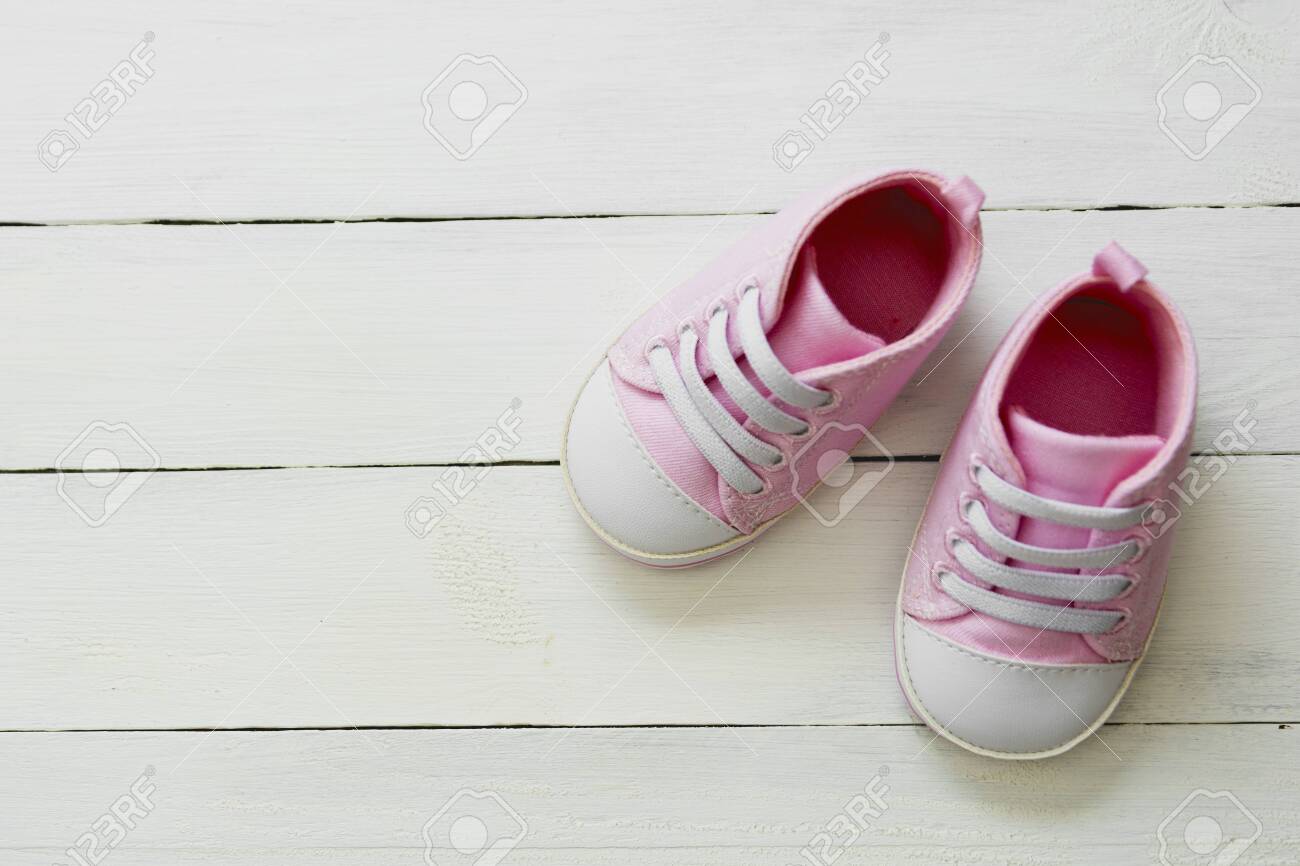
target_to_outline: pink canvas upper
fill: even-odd
[[[987,500],[972,473],[977,462],[1023,490],[1062,502],[1127,508],[1169,497],[1168,487],[1186,465],[1194,421],[1196,393],[1196,362],[1191,335],[1181,315],[1163,293],[1145,279],[1145,267],[1114,243],[1097,255],[1092,269],[1037,299],[1016,322],[995,353],[945,455],[904,574],[903,611],[951,641],[989,655],[1051,665],[1130,661],[1141,656],[1161,602],[1174,531],[1150,532],[1139,527],[1118,531],[1080,529],[1020,516]],[[1107,569],[1072,571],[1083,575],[1120,573],[1133,583],[1117,598],[1102,603],[1071,602],[1074,607],[1123,612],[1116,626],[1097,635],[1028,627],[971,610],[942,590],[936,575],[942,571],[955,573],[983,589],[1009,593],[973,578],[956,564],[950,542],[958,536],[990,558],[1016,567],[1024,564],[998,556],[971,531],[960,510],[965,499],[978,499],[999,531],[1023,543],[1060,549],[1098,547],[1134,538],[1140,546],[1138,557]]]
[[[740,532],[748,533],[789,508],[818,481],[816,461],[830,449],[853,450],[864,428],[872,424],[946,332],[970,290],[981,252],[978,211],[983,195],[967,178],[952,182],[927,171],[898,171],[850,180],[791,204],[668,294],[631,327],[608,352],[615,391],[632,430],[655,463],[691,499]],[[762,493],[743,494],[730,487],[690,441],[658,388],[645,353],[652,341],[667,345],[677,359],[683,325],[706,334],[711,310],[725,304],[733,321],[742,289],[751,283],[759,286],[761,323],[776,357],[803,383],[832,390],[837,397],[827,408],[796,412],[811,428],[802,436],[775,434],[749,422],[715,378],[707,352],[696,352],[702,378],[723,407],[755,435],[780,449],[788,460],[776,467],[752,466],[766,481]],[[771,395],[743,358],[737,333],[728,331],[728,343],[744,374],[764,395]]]

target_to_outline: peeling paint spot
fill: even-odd
[[[492,531],[473,520],[461,520],[450,514],[436,536],[441,540],[434,554],[434,574],[446,592],[454,610],[465,625],[492,642],[507,645],[521,645],[541,642],[543,638],[538,628],[539,619],[519,594],[519,562],[494,544]]]

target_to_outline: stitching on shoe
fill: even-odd
[[[711,513],[704,509],[679,490],[674,483],[664,475],[637,439],[624,415],[613,385],[613,371],[611,367],[606,383],[615,407],[619,422],[638,454],[660,482],[666,487],[673,496],[699,515],[703,516],[716,526],[734,532],[734,528],[724,523]]]
[[[945,649],[953,649],[965,656],[999,669],[1008,668],[1036,674],[1040,671],[1054,675],[1058,673],[1072,674],[1077,673],[1105,673],[1113,670],[1114,664],[1131,664],[1131,661],[1107,664],[1070,666],[1066,667],[1052,666],[1044,670],[1036,666],[1021,662],[1003,661],[985,657],[974,653],[965,648],[945,640],[917,624],[916,629]],[[903,637],[906,639],[906,630]]]

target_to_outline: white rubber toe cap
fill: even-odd
[[[728,543],[740,539],[739,533],[690,499],[660,470],[634,436],[614,392],[608,360],[600,365],[585,385],[571,414],[564,444],[565,464],[570,487],[585,517],[605,540],[626,555],[654,564],[677,565],[727,552]]]
[[[897,646],[899,677],[910,703],[931,727],[949,739],[977,753],[1006,758],[1041,758],[1065,751],[1088,736],[1110,714],[1125,689],[1134,663],[1047,665],[1008,662],[957,645],[927,629],[908,616],[902,614]]]

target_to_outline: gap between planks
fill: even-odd
[[[0,228],[59,228],[63,227],[152,225],[159,226],[252,226],[387,223],[432,223],[570,220],[600,220],[644,218],[769,216],[777,212],[770,210],[749,210],[719,211],[702,210],[666,212],[596,212],[583,214],[557,213],[429,216],[393,215],[340,218],[317,217],[201,219],[155,218],[83,220],[26,222],[20,221],[0,221]],[[1184,203],[1165,205],[1122,204],[1091,207],[1050,206],[988,207],[981,209],[981,213],[1086,213],[1093,212],[1263,209],[1300,207],[1300,202],[1276,201],[1239,204],[1223,203]]]
[[[74,727],[58,728],[0,728],[0,734],[46,734],[201,733],[347,732],[420,731],[569,730],[600,730],[720,729],[822,728],[831,729],[921,728],[925,725],[917,721],[905,722],[843,723],[739,723],[735,724],[690,722],[575,724],[470,724],[452,725],[418,724],[201,727],[151,727],[105,728]],[[1279,730],[1291,730],[1300,720],[1194,720],[1190,721],[1108,721],[1099,730],[1123,727],[1212,727],[1275,726]]]
[[[284,471],[323,469],[404,469],[453,468],[560,467],[560,460],[511,460],[482,463],[454,462],[369,463],[353,464],[295,464],[252,466],[224,465],[201,467],[160,467],[153,469],[131,467],[96,469],[41,467],[14,469],[0,469],[0,475],[89,474],[100,472],[119,473],[152,472],[167,473],[194,472]],[[890,459],[866,455],[852,455],[849,462],[862,464],[875,463],[937,463],[943,458],[941,454],[899,455]],[[1188,459],[1209,456],[1218,456],[1243,458],[1300,456],[1300,451],[1268,451],[1236,452],[1192,451]]]

